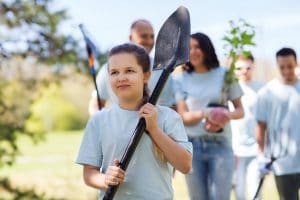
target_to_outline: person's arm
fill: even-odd
[[[105,183],[105,174],[101,173],[100,174],[99,168],[94,166],[88,165],[84,165],[83,168],[83,176],[85,184],[91,187],[98,189],[106,189],[107,187],[107,185]]]
[[[98,167],[85,164],[83,168],[83,175],[85,184],[91,187],[98,189],[106,190],[109,186],[117,185],[123,182],[124,182],[125,176],[125,172],[119,167],[119,162],[118,160],[114,160],[114,166],[109,166],[105,174],[100,172]]]
[[[188,151],[178,144],[161,130],[158,126],[156,128],[149,130],[151,136],[154,141],[164,154],[166,158],[174,167],[176,169],[185,174],[189,172],[191,170],[192,162],[192,155]]]
[[[188,110],[186,103],[184,100],[182,100],[178,102],[177,107],[177,112],[180,114],[185,125],[193,125],[197,123],[208,116],[208,110],[206,109],[204,109],[192,112]]]
[[[192,157],[191,153],[190,153],[180,145],[177,143],[165,133],[161,129],[158,125],[157,120],[157,109],[153,105],[148,103],[141,108],[140,112],[140,116],[145,118],[146,122],[146,128],[148,131],[150,135],[153,140],[163,153],[168,162],[172,164],[174,168],[185,174],[189,172],[191,170],[192,162]]]
[[[259,153],[263,153],[264,149],[265,132],[266,130],[266,123],[261,121],[258,121],[256,125],[256,131],[255,129],[256,134],[256,138],[258,145],[258,149]]]
[[[241,102],[241,98],[237,98],[237,99],[232,100],[232,102],[234,106],[234,110],[230,112],[229,113],[229,117],[231,120],[243,118],[244,116],[244,110]]]

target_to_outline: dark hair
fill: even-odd
[[[247,59],[252,61],[253,62],[254,62],[254,58],[252,54],[251,53],[246,56],[244,57]]]
[[[130,27],[130,31],[131,31],[136,28],[136,26],[140,23],[144,23],[150,25],[152,27],[151,23],[147,20],[145,19],[138,19],[134,21],[133,21]]]
[[[198,32],[191,35],[191,38],[196,40],[198,44],[204,55],[204,64],[207,68],[208,70],[219,67],[219,62],[213,45],[211,41],[208,36],[202,33]],[[190,73],[190,72],[194,71],[194,67],[191,62],[188,62],[186,65],[185,70]]]
[[[144,73],[146,72],[150,72],[150,59],[148,54],[144,47],[141,46],[136,44],[130,43],[123,43],[125,44],[118,45],[112,48],[109,53],[108,56],[109,57],[119,54],[124,53],[132,54],[136,59],[138,64],[141,66]],[[147,86],[147,84],[144,85],[143,94],[143,100],[142,105],[146,103],[148,101],[149,95],[149,90]]]
[[[294,56],[295,60],[297,60],[297,58],[295,50],[291,48],[284,48],[280,49],[278,52],[277,50],[276,57],[277,58],[280,56],[287,56],[291,55]]]
[[[253,62],[254,62],[254,58],[252,54],[250,53],[247,55],[239,55],[238,58],[249,60]]]

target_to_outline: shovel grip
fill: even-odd
[[[107,190],[104,197],[103,196],[103,200],[113,200],[115,193],[116,193],[119,186],[120,185],[116,185],[114,186],[110,186]]]

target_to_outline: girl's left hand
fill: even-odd
[[[140,117],[143,117],[146,121],[146,130],[150,132],[151,134],[152,130],[154,130],[158,128],[157,119],[157,108],[153,105],[149,103],[147,103],[141,107],[139,111]]]

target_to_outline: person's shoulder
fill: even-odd
[[[99,70],[97,74],[97,79],[99,79],[101,77],[102,80],[104,75],[105,77],[108,73],[108,63],[104,63]]]
[[[277,89],[275,88],[279,86],[282,85],[281,81],[277,79],[273,79],[267,83],[264,88],[265,88],[270,90]]]
[[[108,67],[108,63],[107,62],[105,63],[101,66],[101,69],[107,69]]]
[[[168,118],[172,116],[175,117],[180,117],[180,115],[174,110],[169,107],[165,106],[157,105],[156,106],[158,110],[158,113],[164,115],[164,118]]]
[[[221,73],[225,73],[230,69],[227,67],[223,66],[219,66],[217,67],[212,69],[211,71],[214,72]]]
[[[264,96],[265,94],[265,96],[272,92],[272,90],[276,90],[280,84],[280,81],[276,79],[274,79],[268,82],[263,86],[261,88],[258,92],[259,95]]]
[[[177,81],[179,81],[190,75],[187,71],[182,71],[182,72],[174,74],[172,74],[172,78]]]
[[[107,62],[103,64],[99,70],[99,73],[97,74],[101,74],[109,72],[108,71],[108,63]]]
[[[252,80],[251,82],[251,86],[255,91],[259,91],[262,87],[263,89],[264,83],[261,82],[256,80]]]
[[[294,85],[295,88],[298,93],[300,93],[300,79],[298,79],[296,83]]]
[[[298,87],[300,87],[300,79],[298,79],[295,85]]]
[[[214,76],[223,77],[226,72],[228,71],[228,67],[220,66],[213,68],[209,70],[209,74],[208,72],[207,75],[212,76]]]
[[[102,119],[106,117],[112,112],[112,108],[110,107],[106,108],[106,107],[98,111],[90,117],[90,120],[94,122],[100,120],[98,119],[104,120]]]

